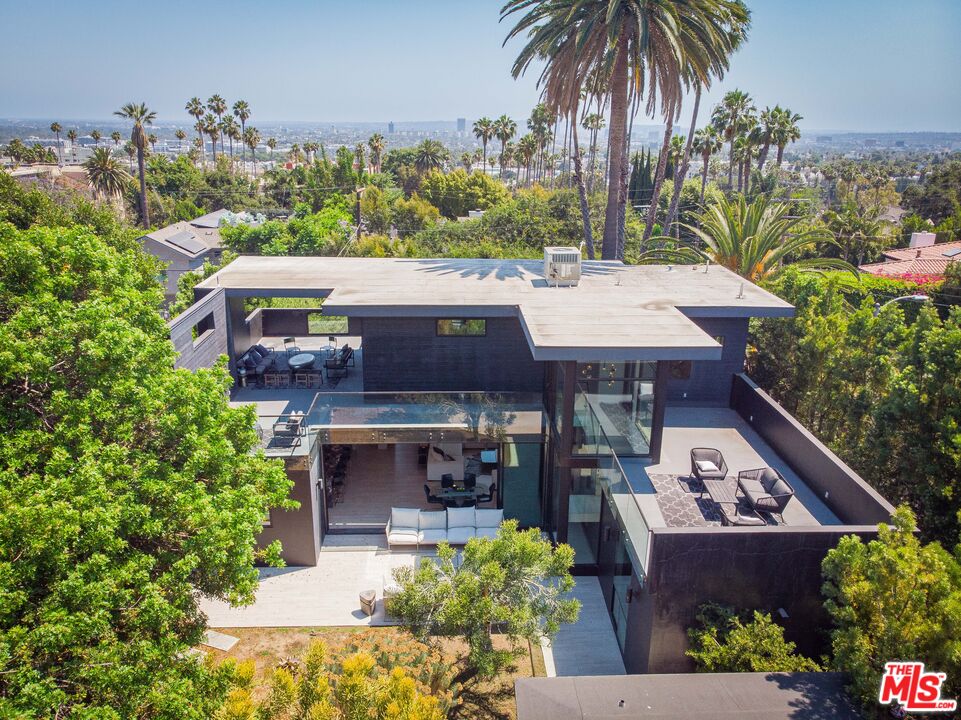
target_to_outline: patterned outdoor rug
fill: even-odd
[[[702,484],[695,478],[687,476],[648,474],[657,494],[657,505],[668,527],[700,527],[721,524],[721,517],[713,501],[705,494],[701,498]]]

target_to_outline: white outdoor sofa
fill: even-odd
[[[386,529],[388,546],[400,545],[407,546],[434,546],[445,541],[452,545],[464,545],[471,537],[495,537],[504,518],[503,509],[454,508],[438,511],[427,511],[414,508],[399,508],[393,507]]]

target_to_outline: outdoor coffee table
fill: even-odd
[[[725,480],[716,480],[706,479],[702,481],[705,490],[711,499],[717,505],[725,525],[745,526],[767,526],[766,521],[753,509],[741,504],[736,495],[736,487]]]
[[[300,353],[295,355],[294,355],[288,359],[288,366],[294,371],[312,367],[315,361],[315,356],[311,353]]]

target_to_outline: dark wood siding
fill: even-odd
[[[543,364],[534,361],[519,321],[515,318],[488,318],[486,337],[444,337],[436,335],[436,318],[379,318],[363,318],[364,387],[366,391],[467,391],[471,390],[540,392],[543,387]]]
[[[687,403],[699,405],[709,405],[728,406],[731,392],[733,376],[743,371],[747,341],[749,320],[745,318],[693,318],[692,321],[711,337],[722,336],[724,340],[722,359],[717,361],[694,361],[691,366],[691,373],[689,379],[677,379],[669,374],[667,400],[672,403]]]

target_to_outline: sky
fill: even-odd
[[[241,97],[250,103],[255,121],[370,122],[469,119],[506,113],[522,121],[537,100],[536,71],[515,82],[509,73],[521,41],[501,46],[510,26],[497,20],[502,0],[357,0],[225,0],[142,2],[111,0],[0,0],[0,15],[6,27],[0,47],[0,118],[104,119],[126,101],[145,101],[163,122],[189,122],[183,106],[189,97],[221,93],[230,103]],[[961,0],[746,0],[753,17],[749,41],[732,59],[730,72],[704,100],[706,114],[725,91],[737,87],[750,93],[759,106],[782,104],[803,115],[802,130],[863,131],[961,131],[961,40]]]

